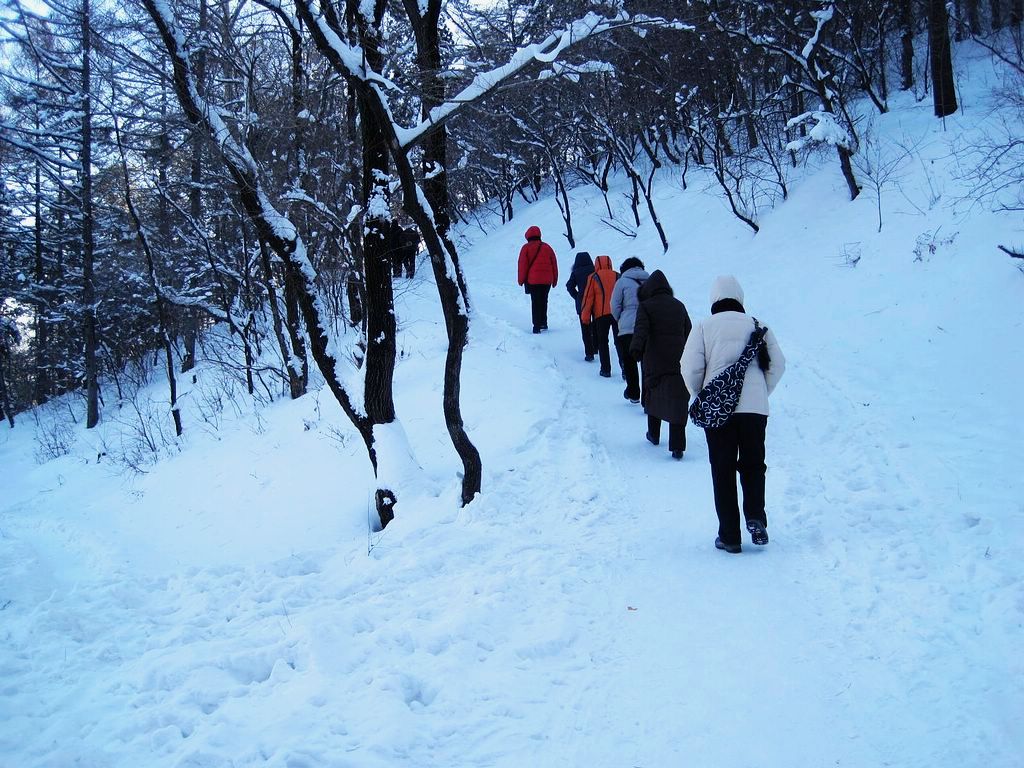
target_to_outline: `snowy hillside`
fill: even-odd
[[[182,452],[131,478],[99,455],[122,427],[108,419],[96,435],[76,427],[72,454],[39,465],[31,419],[0,434],[0,767],[220,767],[678,766],[1012,768],[1023,756],[1024,474],[1021,470],[1024,274],[995,245],[1024,242],[1021,218],[965,206],[953,174],[954,143],[969,142],[989,110],[981,65],[961,114],[936,122],[928,102],[900,101],[874,124],[881,142],[911,142],[915,149],[882,197],[883,230],[870,192],[851,203],[833,158],[826,155],[753,235],[694,174],[687,192],[666,171],[655,193],[671,248],[665,255],[650,225],[632,241],[600,223],[605,205],[596,189],[579,189],[573,200],[578,249],[611,256],[616,265],[632,254],[666,273],[695,322],[707,316],[712,278],[732,272],[745,287],[747,309],[774,329],[790,365],[773,399],[768,431],[770,545],[732,558],[713,549],[716,522],[704,436],[690,425],[682,463],[645,441],[643,411],[623,399],[620,379],[602,379],[583,356],[571,300],[560,287],[552,292],[550,332],[531,335],[528,299],[515,284],[515,260],[527,225],[539,225],[558,253],[563,283],[572,260],[554,199],[520,209],[509,226],[464,230],[462,252],[475,305],[462,391],[467,428],[484,456],[484,494],[460,510],[457,462],[444,431],[440,402],[443,331],[434,289],[423,277],[400,292],[402,357],[396,379],[397,406],[423,472],[406,480],[395,522],[367,538],[369,479],[365,452],[329,393],[313,394],[188,434]],[[197,422],[196,397],[183,399],[186,421]],[[192,390],[217,386],[208,368]]]

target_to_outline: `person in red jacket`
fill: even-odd
[[[614,320],[611,307],[611,299],[618,275],[613,269],[612,262],[608,255],[600,255],[595,261],[595,272],[589,276],[584,292],[581,313],[581,322],[585,325],[591,325],[600,360],[600,377],[611,377],[611,368],[609,344],[609,333],[612,329]]]
[[[521,248],[518,263],[518,284],[525,287],[526,293],[531,296],[533,333],[537,334],[548,328],[547,308],[550,289],[558,283],[558,272],[556,256],[551,246],[541,240],[541,229],[536,226],[530,226],[525,233],[527,242]]]

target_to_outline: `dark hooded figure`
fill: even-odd
[[[521,248],[518,261],[518,284],[525,287],[526,292],[531,296],[531,302],[533,333],[537,334],[548,329],[548,319],[547,314],[549,290],[558,283],[558,270],[556,256],[551,246],[542,241],[540,227],[530,226],[526,231],[525,236],[527,241]]]
[[[661,421],[669,422],[669,448],[674,459],[681,459],[686,448],[685,433],[689,395],[681,373],[680,360],[692,326],[685,306],[673,296],[673,291],[666,277],[660,270],[656,270],[638,291],[639,305],[637,309],[630,351],[634,358],[642,361],[643,375],[641,401],[648,416],[647,440],[656,446],[660,443]]]
[[[589,276],[595,272],[593,260],[588,252],[583,251],[576,254],[575,261],[571,270],[570,276],[565,285],[568,292],[575,301],[577,318],[582,312],[583,295]],[[580,321],[580,325],[585,355],[585,360],[589,362],[594,360],[596,349],[591,326]]]

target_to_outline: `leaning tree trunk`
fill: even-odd
[[[948,15],[944,0],[929,0],[929,26],[930,68],[933,85],[934,116],[942,118],[957,111],[958,106],[956,97],[952,66],[951,47],[948,28]]]
[[[215,145],[237,188],[242,206],[259,234],[282,260],[290,276],[300,288],[297,293],[300,309],[309,334],[310,351],[334,396],[362,438],[375,473],[378,474],[378,459],[375,445],[373,424],[362,409],[356,407],[339,374],[335,347],[330,335],[330,324],[316,285],[316,276],[303,241],[294,225],[274,207],[265,191],[259,167],[243,145],[236,140],[218,113],[199,93],[196,87],[195,72],[184,46],[184,38],[168,5],[158,0],[142,0],[153,20],[173,64],[175,89],[187,120],[211,138],[217,138]]]
[[[442,125],[424,139],[424,177],[423,192],[429,212],[419,203],[414,176],[406,152],[393,153],[402,183],[406,210],[411,213],[426,241],[436,285],[444,316],[448,338],[443,387],[443,412],[450,439],[463,465],[462,503],[469,504],[482,487],[482,462],[479,452],[466,432],[461,410],[461,378],[464,350],[468,342],[469,318],[469,294],[454,242],[450,239],[449,197],[447,165],[447,126]],[[445,83],[437,74],[441,71],[440,35],[439,28],[442,1],[438,0],[416,1],[406,0],[405,5],[409,17],[414,23],[418,60],[423,79],[422,113],[425,119],[433,108],[443,103],[445,98]],[[445,253],[453,267],[449,271]]]

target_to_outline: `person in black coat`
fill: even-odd
[[[647,440],[656,446],[660,443],[661,421],[669,422],[669,448],[674,459],[681,459],[686,448],[685,433],[689,395],[681,373],[680,360],[692,325],[684,304],[675,298],[666,276],[657,269],[638,291],[639,306],[637,311],[630,351],[634,358],[642,361],[643,378],[641,400],[648,418]]]
[[[589,253],[584,251],[576,254],[575,260],[565,287],[575,301],[576,315],[579,320],[582,310],[583,295],[589,276],[594,273],[595,269],[593,260]],[[596,345],[591,326],[580,321],[581,331],[585,354],[585,360],[589,362],[594,360]]]

